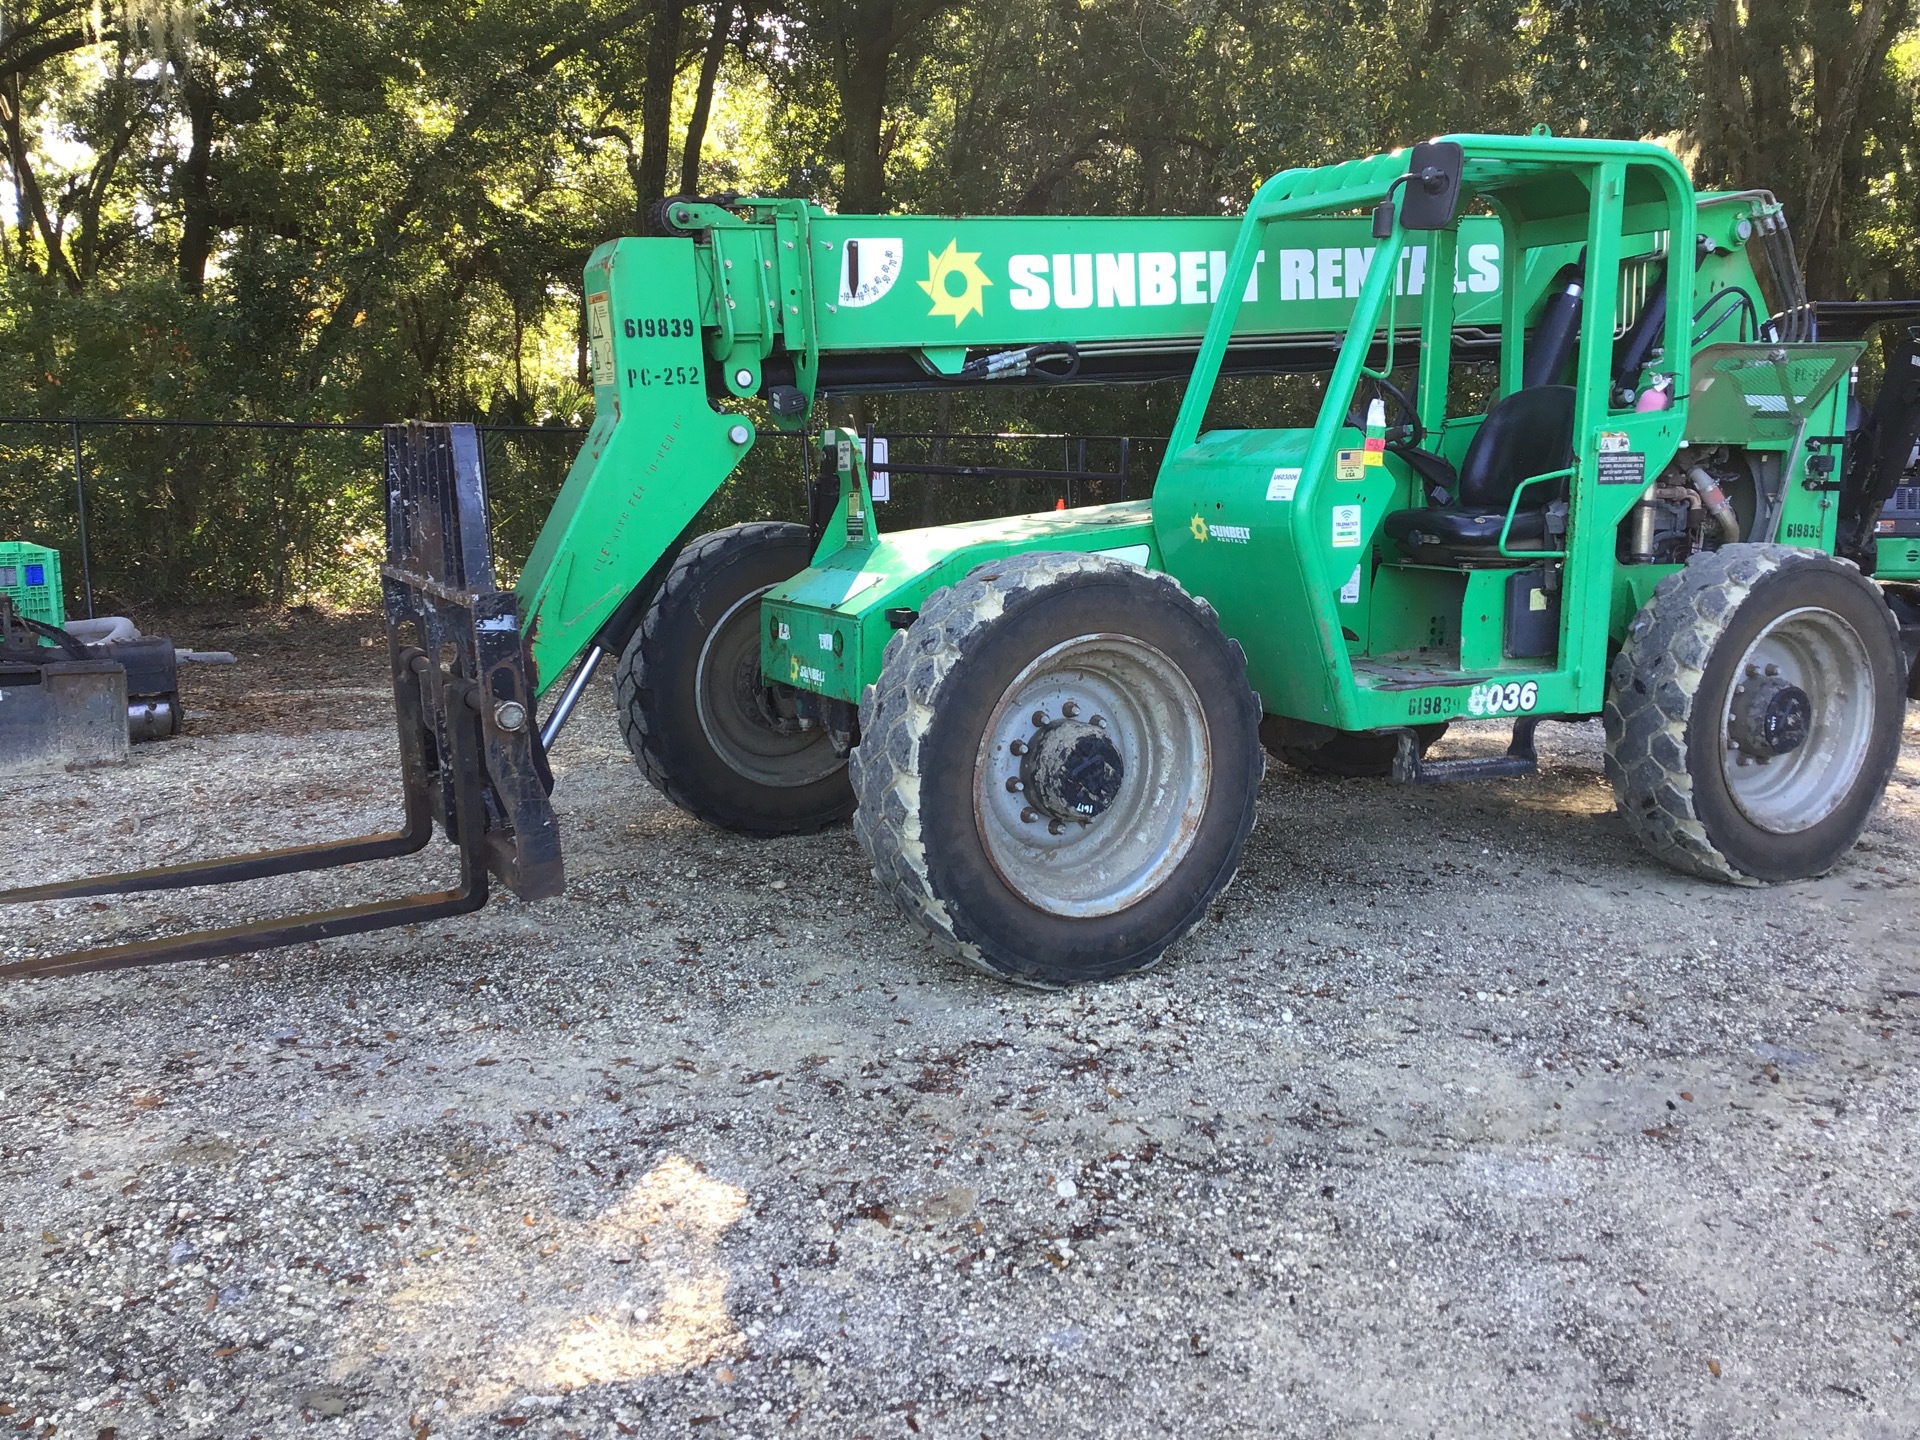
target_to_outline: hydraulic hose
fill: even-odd
[[[1064,383],[1076,378],[1080,369],[1080,356],[1077,346],[1064,342],[1054,342],[1019,349],[996,352],[968,361],[958,373],[961,378],[989,380],[1025,378],[1030,375],[1047,383]]]

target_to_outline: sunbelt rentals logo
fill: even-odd
[[[1250,527],[1246,526],[1215,523],[1211,524],[1201,515],[1195,514],[1192,519],[1190,529],[1195,540],[1203,542],[1210,540],[1226,543],[1250,544]]]
[[[928,274],[926,279],[916,282],[931,300],[929,316],[950,316],[958,327],[968,314],[984,314],[983,291],[993,283],[979,266],[980,252],[959,252],[956,238],[938,255],[928,251]]]

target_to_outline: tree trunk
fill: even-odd
[[[177,184],[182,226],[177,255],[177,279],[184,292],[195,294],[202,292],[215,234],[212,181],[214,135],[218,114],[218,94],[213,79],[179,56],[172,59],[190,129],[189,155],[179,170]]]
[[[876,6],[871,18],[879,36],[855,40],[843,67],[840,87],[844,168],[840,205],[842,213],[879,213],[885,204],[884,158],[882,140],[888,68],[892,55],[893,4]]]
[[[99,157],[79,198],[78,225],[75,247],[78,274],[83,283],[92,281],[98,274],[101,263],[100,215],[114,176],[126,154],[138,123],[137,118],[121,126],[113,141]]]
[[[636,198],[637,210],[643,215],[652,202],[664,198],[669,165],[673,90],[678,65],[684,0],[661,0],[654,13],[646,59],[641,111],[642,131]]]
[[[1705,26],[1707,44],[1699,125],[1702,182],[1769,189],[1785,201],[1810,295],[1836,298],[1845,290],[1851,241],[1845,216],[1850,184],[1860,183],[1847,159],[1859,153],[1861,113],[1873,113],[1872,95],[1885,84],[1888,49],[1907,24],[1913,0],[1863,0],[1857,13],[1843,0],[1741,6],[1736,0],[1716,0]]]
[[[705,132],[710,116],[711,104],[719,70],[735,22],[736,10],[734,0],[716,0],[713,26],[704,55],[682,155],[680,178],[680,193],[690,195],[698,193],[698,177]]]
[[[1883,0],[1865,0],[1856,22],[1851,41],[1824,67],[1829,75],[1817,75],[1815,89],[1817,131],[1801,220],[1805,227],[1801,250],[1804,268],[1807,245],[1822,231],[1830,202],[1835,205],[1844,159],[1852,147],[1861,94],[1873,67],[1884,59],[1883,37],[1887,7]]]
[[[934,431],[936,436],[932,444],[931,463],[935,465],[947,464],[949,450],[948,437],[951,427],[953,392],[943,389],[935,397]],[[926,528],[938,525],[944,520],[942,509],[946,476],[930,475],[923,478],[921,525]]]
[[[22,121],[19,77],[15,75],[0,94],[0,136],[4,141],[10,166],[13,172],[18,202],[22,257],[30,255],[28,218],[37,230],[46,254],[45,273],[59,277],[71,293],[79,294],[82,285],[65,252],[60,231],[47,210],[43,193],[34,172]]]

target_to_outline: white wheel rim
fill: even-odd
[[[1829,816],[1851,792],[1864,767],[1872,737],[1877,698],[1873,671],[1864,643],[1851,624],[1833,611],[1807,606],[1781,615],[1768,625],[1743,654],[1718,720],[1722,772],[1735,805],[1755,826],[1777,835],[1807,830]],[[1781,680],[1803,692],[1810,706],[1805,739],[1785,754],[1750,754],[1739,745],[1735,716],[1743,698],[1742,686]]]
[[[1206,807],[1212,779],[1210,737],[1198,695],[1180,667],[1155,647],[1133,636],[1102,632],[1069,639],[1036,657],[1008,686],[987,723],[975,760],[974,807],[977,829],[988,859],[1002,880],[1026,901],[1047,914],[1078,918],[1112,914],[1137,903],[1154,891],[1191,851]],[[1072,718],[1099,725],[1118,752],[1125,772],[1116,797],[1105,811],[1089,821],[1050,817],[1029,805],[1025,794],[1008,786],[1022,775],[1018,745],[1030,745],[1041,729],[1036,712],[1053,722]]]

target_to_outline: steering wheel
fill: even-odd
[[[1387,435],[1388,444],[1419,447],[1426,434],[1412,401],[1390,378],[1367,371],[1363,378],[1397,408],[1390,414]],[[1354,428],[1365,431],[1365,409],[1359,403],[1360,396],[1356,390],[1356,405],[1347,418],[1347,423]]]

